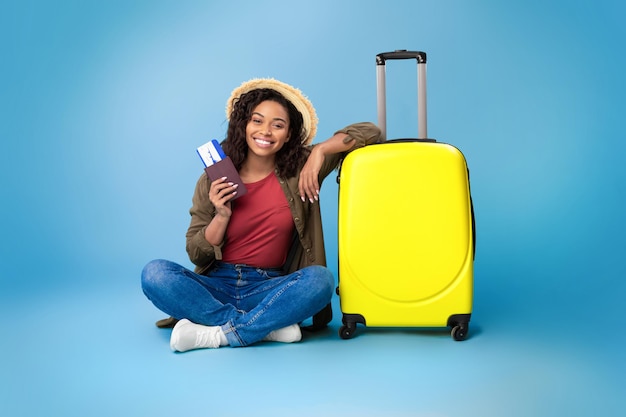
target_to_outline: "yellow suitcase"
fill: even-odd
[[[453,340],[463,340],[467,337],[472,309],[473,291],[473,262],[475,250],[475,227],[467,164],[463,154],[453,146],[424,138],[394,140],[356,150],[347,155],[342,164],[339,175],[339,209],[338,218],[339,296],[343,324],[339,332],[342,339],[352,338],[358,324],[375,327],[451,327]],[[425,53],[422,64],[418,58],[418,65],[425,65]],[[384,125],[379,112],[379,125]],[[419,135],[425,137],[425,128]]]

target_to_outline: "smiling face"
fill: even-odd
[[[289,125],[290,121],[287,109],[277,102],[269,100],[266,100],[257,105],[252,112],[252,115],[246,126],[246,140],[250,152],[259,157],[274,157],[277,153],[289,139]]]

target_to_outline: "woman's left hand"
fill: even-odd
[[[314,146],[308,158],[301,171],[299,181],[299,192],[303,202],[307,200],[307,199],[312,203],[319,200],[320,187],[319,182],[319,173],[324,161],[324,156],[319,146]]]

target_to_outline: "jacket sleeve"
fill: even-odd
[[[221,259],[221,246],[214,246],[205,239],[204,234],[206,228],[213,218],[215,214],[215,209],[209,198],[210,181],[204,172],[197,182],[192,200],[192,206],[189,211],[191,218],[189,226],[186,235],[186,249],[190,260],[196,267],[196,272],[201,273],[208,269],[213,262],[217,259]]]
[[[334,133],[344,133],[348,135],[344,140],[344,144],[354,140],[353,147],[348,152],[371,144],[384,142],[385,140],[381,131],[376,125],[370,122],[360,122],[345,127]]]
[[[320,182],[334,169],[338,168],[341,161],[347,154],[356,149],[373,144],[384,142],[384,137],[380,129],[374,124],[370,122],[361,122],[359,123],[351,124],[335,132],[335,134],[340,133],[344,133],[348,135],[344,140],[344,143],[348,143],[353,142],[352,146],[348,151],[333,155],[327,156],[324,164],[320,171]]]

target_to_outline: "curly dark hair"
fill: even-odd
[[[302,143],[306,133],[303,128],[303,117],[293,104],[277,91],[267,88],[253,90],[243,94],[234,101],[226,138],[222,144],[224,151],[231,159],[235,167],[239,172],[248,152],[248,146],[246,140],[246,126],[251,119],[253,110],[262,102],[268,100],[276,102],[286,108],[289,118],[289,134],[290,140],[286,142],[276,155],[276,164],[278,175],[284,178],[289,178],[295,176],[304,164],[311,151]]]

